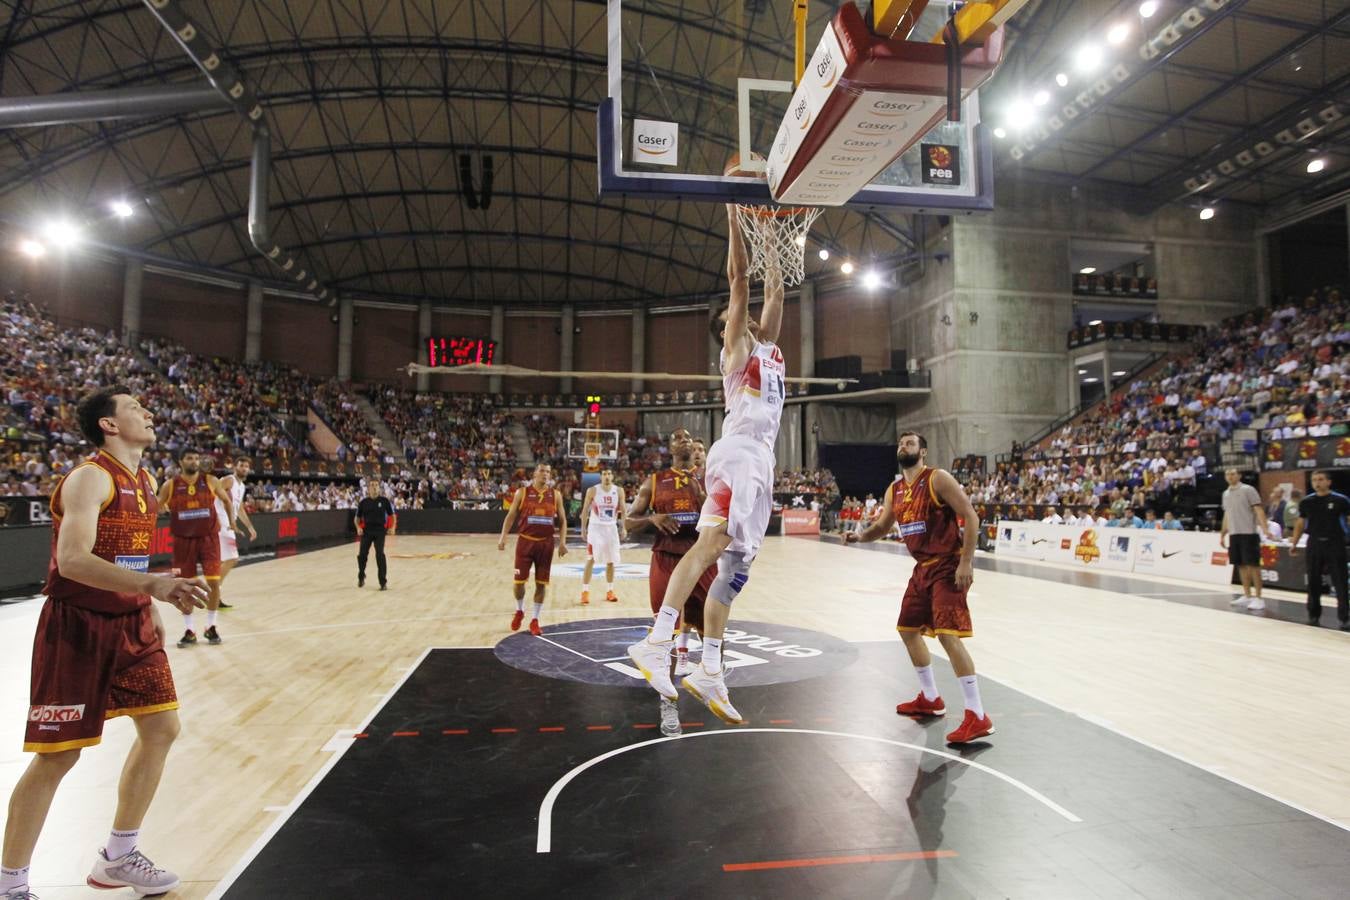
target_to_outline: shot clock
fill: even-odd
[[[428,339],[428,365],[433,366],[454,367],[473,364],[492,365],[494,361],[496,342],[488,339],[465,337],[434,337]]]

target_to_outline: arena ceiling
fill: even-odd
[[[456,304],[647,303],[712,295],[724,288],[725,213],[714,205],[596,197],[595,108],[605,94],[605,3],[600,0],[245,0],[229,3],[187,0],[180,4],[226,60],[239,68],[264,105],[273,145],[271,236],[332,288],[359,296]],[[1089,111],[1014,158],[1021,134],[996,143],[1000,170],[1030,169],[1056,179],[1112,181],[1144,207],[1183,198],[1180,173],[1201,172],[1319,104],[1344,102],[1350,61],[1350,2],[1230,0],[1160,60],[1139,66]],[[0,147],[0,214],[16,223],[61,211],[89,220],[99,240],[157,256],[269,279],[276,274],[250,244],[247,226],[251,126],[232,110],[217,108],[177,115],[5,130]],[[205,85],[201,71],[143,3],[124,0],[11,0],[0,14],[0,99],[169,84]],[[1078,45],[1139,5],[1095,0],[1037,0],[1019,15],[1008,62],[986,94],[985,120],[997,122],[1007,105],[1049,83]],[[1315,149],[1330,161],[1325,178],[1309,181],[1305,147],[1288,148],[1210,183],[1207,196],[1268,206],[1331,188],[1350,166],[1341,120],[1319,131]],[[791,26],[788,0],[648,0],[692,46],[732,27],[776,47]],[[829,211],[814,230],[826,245],[856,258],[902,259],[913,250],[916,223],[909,215]],[[469,209],[460,193],[459,157],[465,153],[495,161],[493,200],[488,209]],[[109,199],[131,200],[142,213],[119,221],[104,212]],[[835,4],[811,3],[813,35]],[[1189,4],[1162,2],[1157,24]],[[781,42],[784,65],[790,65],[790,44]]]

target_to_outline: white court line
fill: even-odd
[[[574,654],[590,662],[595,663],[601,662],[600,660],[596,660],[581,652],[565,646],[554,641],[542,635],[536,635],[537,639],[541,640],[567,652]]]
[[[617,755],[671,741],[717,736],[770,733],[794,735],[802,734],[845,738],[883,743],[937,756],[962,764],[991,775],[1011,785],[1049,808],[1070,822],[1082,823],[1080,818],[1024,783],[984,764],[950,753],[915,744],[875,736],[810,729],[736,728],[656,738],[609,751],[575,767],[552,785],[541,804],[537,837],[537,853],[551,853],[552,828],[551,820],[554,804],[564,788],[574,779],[589,768]]]
[[[560,631],[552,632],[557,636],[610,631],[621,630],[627,630],[648,627],[640,624],[635,625],[615,626],[587,629]]]
[[[217,883],[207,896],[207,900],[219,900],[231,886],[281,829],[305,800],[345,755],[355,741],[348,742],[346,747],[331,754],[328,760],[292,800],[235,864]],[[362,721],[357,731],[363,732],[394,695],[406,682],[433,650],[442,649],[460,649],[428,647],[422,653],[412,667],[405,672]]]

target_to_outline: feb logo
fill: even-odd
[[[1270,545],[1262,543],[1260,547],[1261,563],[1263,567],[1269,568],[1273,568],[1279,563],[1279,548],[1274,545]]]
[[[1075,557],[1085,563],[1089,564],[1101,557],[1101,551],[1097,544],[1097,535],[1095,529],[1087,529],[1081,534],[1074,552]]]
[[[1298,456],[1300,460],[1316,460],[1318,446],[1316,440],[1309,439],[1300,442],[1298,452]]]
[[[931,165],[936,168],[943,169],[948,169],[952,161],[952,155],[950,151],[946,146],[941,145],[937,145],[929,148],[929,160]]]
[[[1268,462],[1274,462],[1278,463],[1283,461],[1283,443],[1275,440],[1266,446],[1265,457]]]

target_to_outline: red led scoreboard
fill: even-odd
[[[496,343],[487,339],[463,337],[428,338],[428,365],[451,367],[473,364],[493,365]]]

